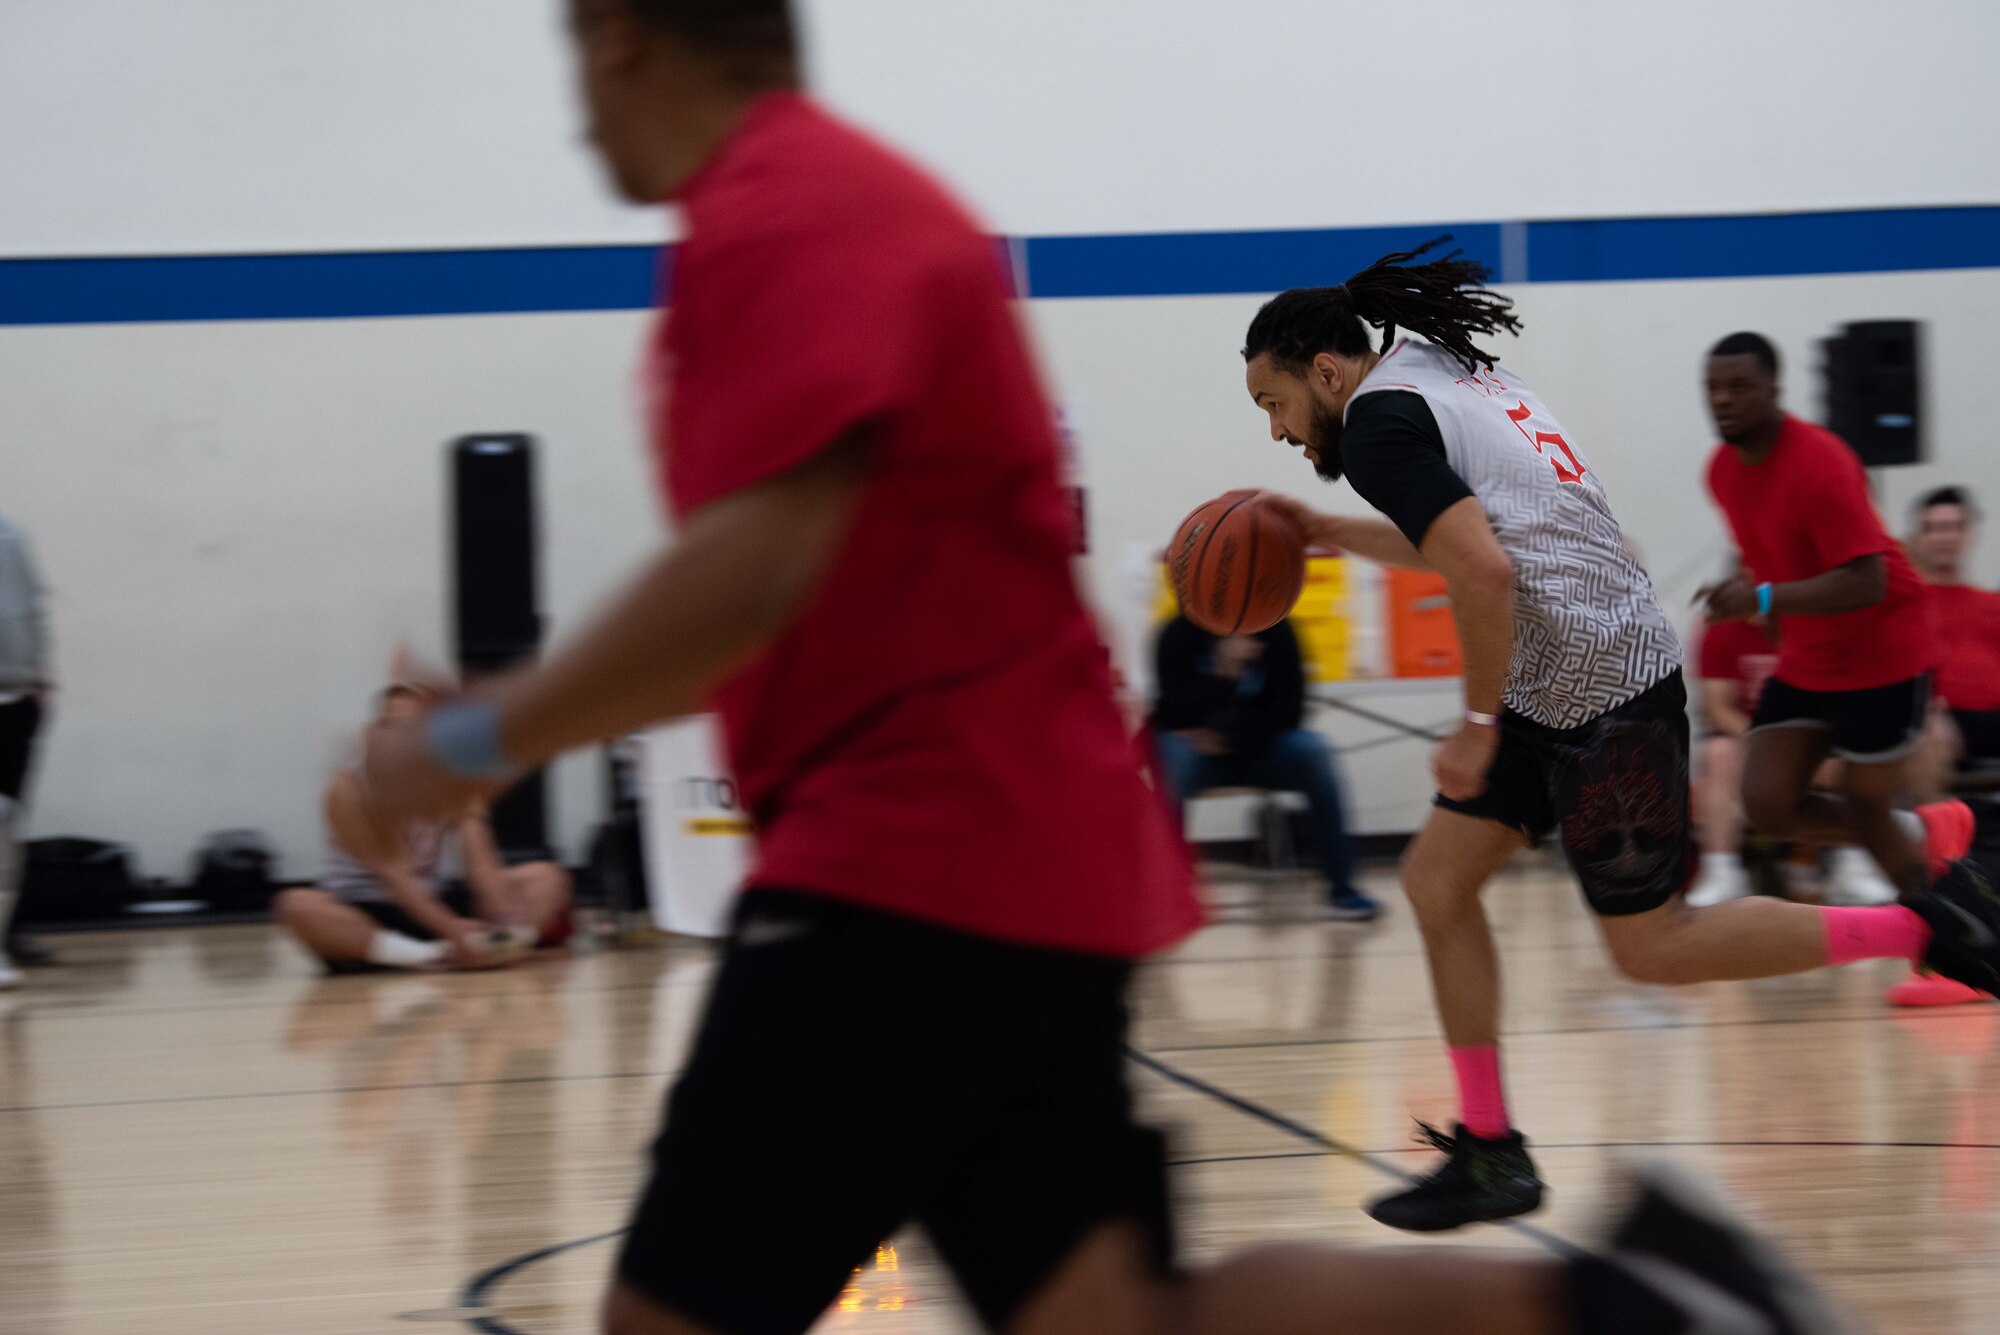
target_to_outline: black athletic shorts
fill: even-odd
[[[1951,714],[1963,741],[1963,750],[1959,763],[1961,769],[1989,768],[2000,761],[2000,711],[1977,711],[1952,709]]]
[[[1790,684],[1775,676],[1766,682],[1753,717],[1751,733],[1768,729],[1809,728],[1830,732],[1834,757],[1860,764],[1888,763],[1903,759],[1915,750],[1924,733],[1931,692],[1931,678],[1926,674],[1890,685],[1854,691],[1810,691]]]
[[[985,1324],[1006,1326],[1097,1225],[1130,1218],[1158,1244],[1157,1264],[1169,1265],[1163,1138],[1135,1124],[1124,1069],[1126,961],[1004,944],[803,893],[754,889],[743,897],[688,1065],[670,1095],[652,1172],[617,1266],[622,1281],[682,1317],[730,1335],[797,1335],[812,1325],[881,1242],[910,1220],[921,1223]]]
[[[24,799],[35,739],[42,720],[42,708],[37,698],[31,695],[0,706],[0,796],[18,803]]]
[[[1551,728],[1508,710],[1502,716],[1500,741],[1483,794],[1466,802],[1437,796],[1437,806],[1515,828],[1536,844],[1559,828],[1566,854],[1591,909],[1600,916],[1627,916],[1659,908],[1688,885],[1697,866],[1690,816],[1690,736],[1684,680],[1678,670],[1631,701],[1572,729]]]
[[[386,930],[397,932],[420,941],[436,940],[436,934],[392,901],[351,902],[349,906],[365,914]],[[450,886],[438,895],[439,902],[459,916],[471,916],[473,912],[472,896],[464,886]]]

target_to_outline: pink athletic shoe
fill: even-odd
[[[1949,799],[1916,807],[1916,813],[1923,823],[1926,834],[1923,850],[1930,879],[1937,880],[1950,863],[1964,857],[1970,852],[1975,833],[1975,817],[1970,807],[1962,800]]]
[[[1911,976],[1889,989],[1885,997],[1890,1005],[1910,1008],[1952,1006],[1986,1002],[1995,999],[1988,994],[1965,984],[1937,975],[1913,971]]]

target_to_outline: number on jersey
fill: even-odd
[[[1506,410],[1506,414],[1535,450],[1552,464],[1561,482],[1572,484],[1580,483],[1587,469],[1560,433],[1535,429],[1531,431],[1533,412],[1523,401],[1514,408]],[[1551,450],[1559,450],[1562,458],[1557,457]]]

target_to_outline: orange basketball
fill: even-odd
[[[1250,490],[1236,490],[1201,505],[1181,523],[1167,552],[1168,568],[1175,595],[1184,614],[1201,629],[1219,635],[1260,633],[1288,616],[1300,597],[1307,569],[1304,536],[1289,517]]]

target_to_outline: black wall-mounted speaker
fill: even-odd
[[[1867,467],[1898,466],[1919,463],[1924,455],[1921,405],[1921,348],[1918,324],[1912,320],[1856,322],[1844,326],[1839,334],[1823,343],[1825,425],[1851,445]]]

